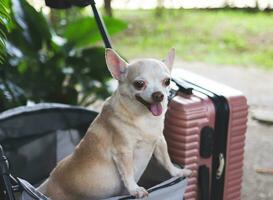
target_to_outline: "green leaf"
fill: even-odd
[[[105,61],[105,49],[101,47],[92,47],[83,49],[77,54],[73,56],[68,57],[66,62],[68,67],[69,66],[74,69],[74,73],[71,76],[71,84],[78,83],[80,87],[81,98],[80,103],[83,105],[87,105],[87,101],[94,98],[95,95],[98,98],[105,98],[110,95],[109,91],[107,87],[106,82],[112,78],[107,68]]]
[[[0,3],[0,63],[1,65],[4,61],[6,55],[5,48],[5,43],[6,37],[5,33],[8,28],[9,15],[8,10],[8,1],[6,0],[1,0]]]
[[[42,14],[38,12],[24,0],[11,0],[12,2],[12,11],[14,20],[17,24],[16,36],[13,37],[23,38],[28,47],[36,51],[41,49],[43,45],[43,43],[50,41],[51,37],[51,33],[48,24],[46,20]]]
[[[0,78],[0,112],[4,111],[6,109],[14,107],[19,106],[26,103],[26,99],[23,93],[23,90],[9,80],[4,80]]]
[[[80,77],[85,77],[89,80],[94,80],[102,82],[109,79],[111,77],[105,62],[105,49],[101,47],[89,47],[91,48],[86,48],[81,50],[77,55],[68,57],[66,62],[68,66],[72,66],[75,72],[75,74],[79,74],[82,76]]]
[[[94,18],[90,17],[85,17],[78,19],[71,23],[66,26],[64,32],[64,36],[68,41],[70,43],[79,47],[86,46],[93,44],[101,39],[100,33],[97,26]],[[127,23],[123,21],[116,19],[108,17],[103,17],[104,21],[106,25],[108,31],[110,35],[112,35],[119,32],[123,30],[127,27]]]

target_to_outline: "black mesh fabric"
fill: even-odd
[[[38,184],[49,175],[50,171],[55,167],[57,162],[72,152],[74,148],[78,143],[97,114],[96,112],[79,107],[60,104],[37,104],[33,106],[25,106],[9,110],[0,114],[0,142],[9,160],[10,164],[11,173],[16,176],[23,178],[34,184]]]

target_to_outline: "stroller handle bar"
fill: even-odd
[[[65,9],[69,8],[73,6],[82,7],[84,7],[90,4],[94,15],[94,17],[104,43],[105,48],[112,48],[110,38],[105,25],[96,7],[96,5],[95,0],[45,0],[47,6],[51,8],[58,9]]]
[[[92,0],[90,1],[93,12],[96,22],[101,34],[105,47],[106,48],[112,48],[112,47],[111,43],[110,38],[105,25],[99,14],[95,5],[95,2],[96,1]]]

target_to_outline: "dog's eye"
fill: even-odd
[[[136,80],[133,84],[134,86],[137,90],[141,90],[145,85],[145,82],[140,80],[139,80],[137,82]]]
[[[165,86],[169,86],[170,84],[170,78],[168,78],[164,80],[164,84]]]

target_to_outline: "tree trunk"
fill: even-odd
[[[161,17],[163,13],[164,9],[164,0],[157,0],[157,6],[155,11],[155,15],[158,17]]]
[[[112,13],[111,0],[104,0],[104,7],[106,15],[112,17]]]

